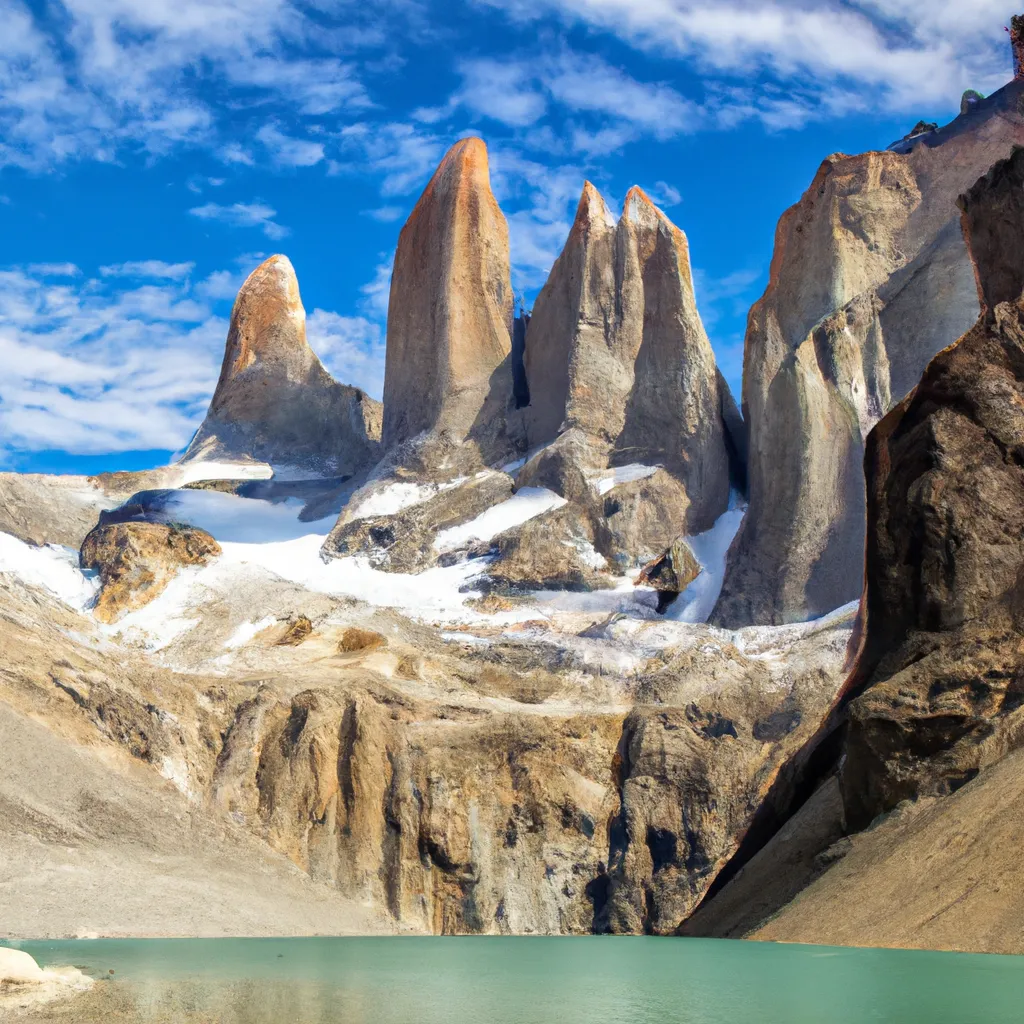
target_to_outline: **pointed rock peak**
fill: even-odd
[[[454,144],[446,153],[416,205],[410,218],[413,219],[422,207],[433,200],[461,187],[465,184],[490,194],[489,160],[486,144],[479,137],[467,137]]]
[[[461,139],[447,152],[399,234],[390,289],[385,366],[383,440],[389,450],[424,432],[448,432],[454,440],[472,440],[481,451],[505,453],[505,404],[512,391],[511,338],[513,294],[511,285],[507,223],[490,188],[486,145],[478,137]]]
[[[584,184],[574,221],[573,230],[587,230],[594,226],[609,227],[613,229],[616,225],[616,220],[609,210],[598,189],[587,179]]]
[[[639,186],[633,186],[627,193],[623,208],[623,218],[639,226],[654,227],[661,223],[674,231],[679,230],[667,216]]]
[[[284,255],[274,255],[263,262],[250,274],[240,289],[233,307],[221,383],[228,377],[239,373],[258,362],[294,361],[297,355],[305,359],[316,360],[305,339],[305,313],[301,300],[297,278],[290,260]]]

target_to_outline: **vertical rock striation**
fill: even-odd
[[[525,418],[528,445],[535,447],[560,439],[534,472],[571,497],[579,488],[580,471],[634,463],[662,465],[682,484],[684,492],[678,527],[694,534],[709,528],[728,505],[731,459],[727,416],[737,429],[736,407],[719,372],[695,305],[686,238],[638,187],[627,194],[623,216],[616,221],[592,183],[586,182],[568,240],[536,302],[527,340],[525,362],[530,401]]]
[[[857,597],[861,590],[864,512],[861,464],[866,433],[916,382],[929,359],[971,327],[979,308],[971,264],[959,229],[955,198],[1016,143],[1024,142],[1024,120],[1018,108],[1024,85],[1016,82],[972,106],[949,126],[894,145],[889,151],[828,157],[800,202],[785,213],[779,223],[768,288],[749,316],[744,359],[744,411],[749,430],[749,510],[730,552],[726,581],[712,620],[725,627],[798,621],[818,615]]]
[[[389,450],[423,434],[446,435],[453,441],[474,443],[486,460],[503,454],[506,412],[512,400],[511,334],[513,294],[511,285],[507,223],[491,191],[486,147],[479,138],[466,138],[450,148],[402,228],[396,252],[389,301],[384,399],[383,445]]]
[[[916,389],[879,423],[869,436],[867,457],[868,535],[861,649],[848,688],[850,703],[846,762],[840,779],[850,827],[862,828],[904,799],[951,792],[1017,745],[1024,722],[1024,461],[1024,148],[998,164],[961,199],[964,229],[973,254],[983,311],[975,327],[931,361]]]
[[[182,460],[265,461],[301,475],[348,476],[368,467],[377,457],[380,432],[380,405],[358,389],[338,383],[328,374],[306,341],[305,318],[294,269],[286,256],[274,255],[259,266],[245,281],[234,304],[220,377],[206,417]]]

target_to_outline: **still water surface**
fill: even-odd
[[[224,1024],[560,1024],[627,1022],[641,1024],[857,1024],[865,1021],[901,1024],[999,1024],[1024,1021],[1024,958],[910,951],[865,950],[692,939],[622,938],[366,938],[50,941],[18,943],[44,965],[75,964],[102,981],[69,1019]]]

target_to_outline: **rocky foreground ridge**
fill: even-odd
[[[1016,82],[944,127],[880,153],[829,158],[802,202],[782,218],[769,290],[751,314],[741,419],[698,315],[685,235],[637,188],[617,218],[587,182],[569,236],[530,317],[513,318],[507,226],[490,188],[485,144],[463,139],[445,156],[400,234],[391,289],[383,407],[329,377],[306,342],[297,280],[286,257],[271,257],[246,280],[233,311],[220,380],[206,419],[181,462],[147,472],[85,479],[0,475],[0,728],[21,767],[0,781],[0,854],[11,867],[0,884],[0,928],[14,934],[386,931],[512,933],[693,933],[1021,948],[972,924],[990,868],[967,850],[933,893],[901,876],[922,916],[916,932],[894,911],[868,925],[866,885],[891,894],[899,858],[944,842],[967,801],[995,813],[993,787],[1017,752],[1020,376],[1024,305],[1024,176]],[[123,905],[101,898],[97,880],[118,863],[130,864]],[[69,772],[104,790],[48,795]],[[1024,892],[1007,883],[1011,920],[1024,919]],[[239,916],[233,905],[257,878],[256,895]],[[958,932],[936,925],[949,898]],[[824,905],[851,924],[828,932]],[[38,750],[59,770],[30,771]]]

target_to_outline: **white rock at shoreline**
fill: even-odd
[[[20,950],[0,947],[0,1010],[14,1006],[25,1007],[64,998],[86,991],[92,987],[95,981],[74,967],[40,968],[32,956]]]

